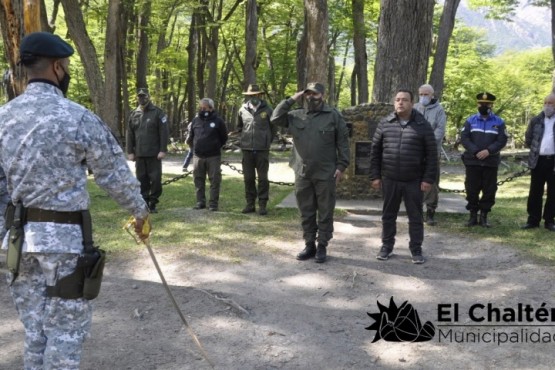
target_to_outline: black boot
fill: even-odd
[[[255,205],[254,201],[247,201],[247,204],[243,210],[241,211],[243,214],[252,213],[256,211]]]
[[[481,211],[480,216],[480,226],[487,228],[489,228],[492,226],[488,223],[487,216],[488,212],[484,211]]]
[[[259,215],[267,215],[267,210],[266,205],[267,207],[267,202],[265,201],[259,201],[259,212],[258,210]]]
[[[469,220],[467,221],[466,226],[470,227],[478,224],[478,220],[477,211],[471,211]]]
[[[297,260],[306,260],[311,258],[315,256],[316,252],[316,245],[314,241],[310,242],[306,242],[305,247],[296,257]]]
[[[435,212],[433,209],[427,209],[426,216],[426,224],[432,226],[436,225],[436,221],[434,220]]]
[[[318,244],[315,257],[315,262],[318,263],[322,263],[326,261],[327,256],[327,252],[326,247],[327,249],[327,243],[318,243]]]

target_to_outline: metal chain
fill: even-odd
[[[239,174],[243,174],[243,170],[241,170],[236,167],[230,163],[226,161],[222,161],[221,163],[229,167],[233,170],[239,173]],[[292,186],[296,185],[294,183],[290,183],[274,181],[269,181],[269,183],[280,185],[288,186]]]
[[[508,182],[510,182],[517,178],[523,176],[531,170],[528,168],[526,168],[510,176],[503,180],[497,182],[497,186],[501,186]],[[167,185],[177,181],[185,178],[192,174],[192,171],[187,171],[186,173],[177,176],[171,179],[164,181],[161,185]],[[439,187],[440,192],[453,193],[465,193],[465,189],[447,189]],[[240,174],[243,174],[243,170],[240,169],[225,160],[220,163],[227,166]],[[279,181],[269,181],[270,183],[279,185],[288,186],[294,186],[294,183],[283,182]]]
[[[510,176],[503,180],[497,182],[497,185],[500,186],[508,182],[510,182],[517,178],[522,176],[531,170],[528,168],[526,168]],[[465,193],[465,190],[455,189],[446,189],[439,187],[440,192],[455,193]]]
[[[192,174],[192,171],[187,171],[187,172],[181,175],[179,175],[171,179],[167,180],[163,182],[162,181],[162,186],[167,185],[169,184],[185,178]]]

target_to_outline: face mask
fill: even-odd
[[[65,97],[68,91],[70,81],[70,77],[69,73],[64,70],[64,75],[61,80],[58,81],[58,85]]]
[[[250,99],[250,103],[254,106],[258,106],[260,103],[261,102],[260,99],[254,97]]]
[[[426,106],[431,103],[431,98],[428,96],[420,96],[419,98],[419,102],[423,105]]]
[[[553,116],[554,113],[555,115],[555,107],[551,106],[545,105],[543,109],[545,116],[549,117]]]
[[[146,95],[140,95],[138,98],[139,105],[143,107],[147,105],[149,101],[149,97]]]
[[[199,111],[198,116],[199,114],[199,117],[203,118],[207,118],[209,116],[210,112],[208,111]]]
[[[481,115],[487,115],[489,114],[491,110],[490,107],[481,105],[481,106],[478,107],[478,110]]]
[[[321,98],[315,98],[311,96],[310,96],[306,98],[307,104],[307,109],[310,111],[315,111],[320,110],[322,102],[323,102]]]

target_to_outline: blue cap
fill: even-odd
[[[27,35],[22,39],[20,47],[20,57],[23,63],[25,62],[25,58],[40,57],[63,58],[71,56],[74,52],[74,50],[71,45],[66,42],[58,36],[47,32],[35,32]]]

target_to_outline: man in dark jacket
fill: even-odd
[[[527,205],[528,218],[527,223],[521,228],[526,229],[530,229],[539,227],[542,215],[542,204],[544,188],[547,184],[547,196],[543,210],[544,227],[550,231],[555,231],[555,138],[554,134],[555,128],[555,94],[551,93],[545,98],[544,103],[543,111],[531,120],[528,126],[525,136],[525,140],[526,146],[530,148],[528,162],[528,166],[531,170],[531,180]]]
[[[395,242],[396,228],[396,220],[403,199],[409,220],[409,246],[412,256],[412,263],[421,264],[425,262],[422,252],[424,233],[422,214],[423,193],[430,190],[437,176],[437,147],[432,127],[418,111],[413,108],[413,95],[411,91],[405,90],[400,90],[395,94],[394,105],[395,111],[380,121],[372,140],[370,178],[374,189],[381,189],[383,194],[382,235],[382,246],[376,258],[380,260],[387,260],[392,254]]]
[[[271,120],[278,125],[288,128],[293,137],[294,144],[291,163],[295,174],[295,194],[301,217],[301,222],[305,244],[305,249],[297,255],[297,260],[306,260],[314,257],[317,263],[325,263],[327,256],[327,246],[333,235],[333,215],[335,207],[336,187],[349,163],[349,150],[348,129],[342,116],[337,110],[325,104],[323,100],[325,91],[324,85],[317,82],[310,82],[304,91],[300,91],[291,97],[280,102],[274,111]],[[303,97],[305,101],[304,108],[291,110],[292,106]],[[315,243],[316,239],[318,243],[317,248]]]
[[[501,161],[500,152],[507,142],[507,135],[504,121],[492,112],[493,103],[497,98],[487,91],[476,95],[479,113],[475,114],[468,118],[461,133],[461,142],[465,149],[462,159],[466,169],[465,186],[467,204],[466,209],[470,211],[470,218],[465,225],[472,226],[479,224],[484,227],[490,227],[487,216],[495,203],[495,197],[497,189],[497,181],[498,167]],[[478,211],[480,211],[480,220],[478,223]]]
[[[269,165],[269,152],[272,141],[276,133],[275,125],[271,124],[270,120],[272,113],[272,109],[262,97],[263,93],[257,85],[249,85],[247,91],[242,94],[246,96],[246,101],[239,110],[238,117],[238,130],[240,133],[240,145],[242,152],[242,165],[245,187],[246,205],[241,213],[251,213],[256,211],[255,203],[258,195],[259,209],[259,215],[267,215],[267,204],[269,197],[269,181],[268,177]],[[258,176],[258,190],[256,184],[256,176]]]
[[[207,175],[210,183],[209,211],[218,211],[219,196],[221,181],[221,149],[225,144],[227,140],[227,129],[223,120],[216,115],[213,99],[205,98],[200,100],[198,114],[191,123],[187,140],[187,144],[193,149],[193,173],[196,192],[197,203],[194,209],[202,209],[206,208],[205,183]]]
[[[137,95],[139,105],[130,115],[128,122],[128,126],[126,143],[128,156],[128,160],[135,161],[136,172],[136,176],[141,185],[141,194],[149,206],[151,213],[157,213],[156,206],[162,193],[162,159],[166,156],[169,132],[168,127],[168,119],[164,112],[150,101],[149,91],[145,88],[139,88]]]

